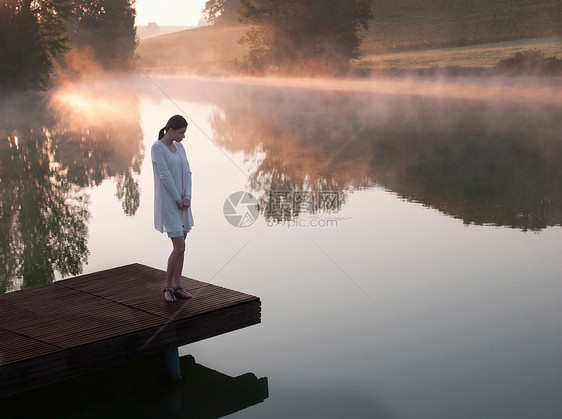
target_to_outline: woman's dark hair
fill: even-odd
[[[159,132],[158,139],[160,140],[170,128],[176,130],[189,126],[186,120],[183,116],[179,115],[173,115],[168,121],[165,127],[160,130]]]

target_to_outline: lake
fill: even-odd
[[[171,247],[170,239],[153,229],[153,177],[149,150],[170,115],[183,114],[190,122],[184,143],[193,175],[193,211],[195,226],[189,235],[183,275],[261,297],[263,323],[180,348],[180,354],[213,371],[235,378],[248,373],[267,378],[267,396],[229,411],[232,417],[361,418],[556,418],[562,411],[562,104],[562,85],[559,79],[443,79],[403,78],[366,80],[219,79],[146,75],[98,80],[65,85],[47,95],[23,94],[2,100],[0,121],[0,292],[10,292],[76,275],[137,262],[164,270]],[[120,376],[102,375],[78,390],[99,396],[79,399],[80,405],[55,407],[54,414],[64,417],[138,417],[151,411],[146,405],[150,388],[121,397]],[[53,393],[39,391],[4,401],[15,418],[26,396],[33,403],[48,405]],[[164,402],[171,394],[154,389],[153,405],[172,418],[176,410]],[[192,375],[183,388],[197,388],[206,382],[204,376]],[[213,409],[199,411],[195,417],[221,417]],[[78,386],[71,383],[63,390],[73,399]]]

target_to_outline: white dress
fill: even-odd
[[[176,149],[175,153],[171,152],[166,145],[159,140],[154,143],[151,149],[151,155],[154,177],[154,227],[161,232],[171,232],[190,231],[194,224],[192,215],[191,206],[187,209],[179,209],[176,202],[183,198],[191,200],[192,184],[192,176],[184,147],[179,143],[173,142]],[[176,160],[177,152],[181,158]]]

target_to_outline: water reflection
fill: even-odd
[[[178,417],[219,418],[261,403],[269,397],[268,382],[266,377],[258,378],[252,373],[247,373],[234,378],[196,363],[192,355],[180,357],[182,379],[175,381],[167,381],[160,376],[158,364],[147,360],[138,360],[102,371],[71,379],[2,399],[0,403],[3,418],[36,417],[59,417],[64,411],[64,417],[92,417],[115,418],[131,417],[140,418]]]
[[[106,178],[113,177],[117,179],[116,197],[121,200],[124,213],[131,216],[136,213],[140,200],[139,186],[135,176],[139,174],[144,155],[143,136],[140,124],[140,113],[138,99],[135,94],[122,90],[115,90],[109,85],[100,91],[100,86],[74,86],[68,91],[62,89],[54,93],[50,101],[51,106],[56,115],[56,124],[54,128],[57,140],[54,149],[54,158],[68,169],[68,180],[74,184],[81,187],[99,185]]]
[[[88,221],[90,217],[86,187],[99,184],[107,177],[117,177],[117,196],[122,202],[125,214],[134,215],[139,205],[139,186],[134,174],[139,173],[143,155],[138,105],[129,108],[126,117],[105,119],[94,113],[84,114],[74,103],[66,103],[59,97],[21,94],[2,103],[0,117],[0,292],[52,282],[57,270],[62,276],[79,274],[88,257]],[[134,102],[137,98],[129,98],[129,105]]]
[[[468,102],[445,100],[428,102],[417,98],[405,106],[404,101],[398,101],[381,132],[372,132],[365,134],[370,141],[371,160],[368,175],[378,183],[408,199],[437,209],[466,223],[486,224],[532,230],[538,230],[562,223],[562,203],[560,194],[562,177],[562,144],[559,139],[562,121],[559,117],[562,108],[550,105],[510,103],[494,104],[486,102]]]
[[[249,177],[249,188],[256,192],[265,216],[279,221],[300,216],[302,212],[312,213],[337,212],[346,201],[348,193],[353,190],[373,186],[372,182],[361,174],[366,170],[366,155],[349,155],[346,151],[339,156],[337,163],[325,168],[321,165],[330,161],[344,142],[354,136],[354,132],[362,123],[362,118],[367,117],[364,106],[360,106],[346,93],[311,94],[308,90],[283,90],[275,88],[253,88],[231,95],[219,95],[217,102],[221,109],[210,115],[214,141],[232,152],[244,152],[248,159],[253,160],[255,167]],[[241,101],[239,93],[247,96]]]
[[[510,86],[510,98],[447,98],[447,94],[408,96],[406,91],[387,103],[389,92],[295,88],[271,85],[267,86],[193,79],[158,79],[161,89],[192,101],[215,105],[209,117],[214,141],[231,153],[243,153],[252,166],[247,187],[257,196],[267,219],[286,220],[311,214],[338,213],[354,190],[381,186],[406,199],[436,209],[465,223],[486,224],[536,231],[562,222],[561,182],[562,176],[561,105],[553,101],[513,101],[514,85]],[[36,96],[5,98],[0,108],[0,292],[52,281],[57,270],[62,276],[80,273],[88,255],[88,187],[99,185],[106,178],[116,179],[116,194],[126,215],[134,216],[140,204],[139,175],[144,154],[140,121],[139,101],[131,89],[119,88],[120,82],[105,82],[60,89],[49,97]],[[151,91],[161,100],[163,93]]]
[[[502,98],[456,99],[400,95],[386,105],[389,95],[370,93],[314,90],[227,84],[201,87],[189,86],[191,96],[213,101],[219,108],[210,117],[214,140],[231,152],[241,152],[254,164],[248,185],[258,195],[266,216],[281,218],[299,217],[301,207],[284,205],[276,212],[268,212],[279,191],[297,196],[333,191],[338,195],[337,203],[344,204],[350,191],[379,185],[410,201],[417,202],[469,223],[502,226],[528,230],[537,230],[562,223],[562,204],[560,195],[562,175],[562,145],[558,135],[562,131],[561,106],[550,103],[500,100]],[[340,208],[316,206],[314,200],[309,212],[336,211]]]

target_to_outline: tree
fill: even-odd
[[[360,29],[368,30],[370,20],[374,17],[372,11],[372,0],[240,0],[240,13],[243,22],[255,25],[241,41],[249,44],[250,50],[246,63],[250,69],[257,70],[275,69],[291,72],[305,70],[316,72],[338,72],[348,66],[349,60],[358,56],[359,48],[361,42]]]
[[[203,13],[207,22],[220,25],[232,24],[237,22],[240,16],[239,9],[240,4],[239,0],[208,0],[205,4],[205,8],[203,9]]]
[[[78,49],[86,49],[90,50],[96,63],[107,69],[127,69],[132,66],[135,51],[137,44],[135,21],[136,12],[134,8],[135,0],[76,0],[77,5],[71,31],[72,46]]]
[[[74,4],[73,0],[0,0],[0,89],[15,88],[30,88],[37,89],[46,87],[53,69],[53,62],[56,57],[67,50],[67,42],[66,29],[73,12]]]
[[[160,30],[156,22],[149,22],[145,31],[145,36],[153,36],[158,34]]]

